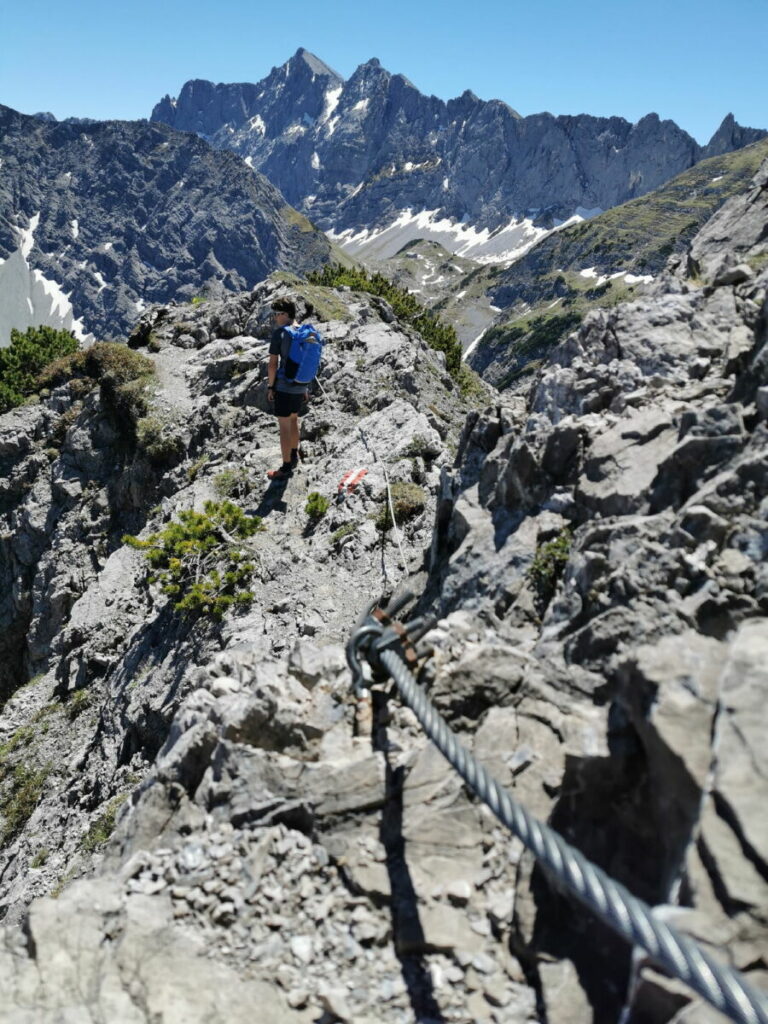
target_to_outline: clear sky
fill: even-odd
[[[378,57],[387,70],[407,76],[420,91],[448,100],[469,88],[483,99],[502,99],[524,115],[547,110],[555,114],[620,115],[633,122],[651,111],[672,119],[702,142],[708,139],[729,111],[744,125],[768,129],[768,0],[579,0],[354,0],[284,0],[280,3],[244,0],[0,0],[0,103],[27,113],[50,110],[56,117],[146,118],[165,93],[176,96],[185,81],[198,77],[218,82],[256,82],[303,46],[346,77],[371,57]]]

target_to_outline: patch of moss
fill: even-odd
[[[196,479],[200,471],[209,461],[209,455],[204,455],[191,464],[187,471],[187,477],[190,482],[194,482]]]
[[[0,780],[4,776],[3,767],[9,755],[13,753],[17,748],[29,745],[35,734],[35,732],[31,725],[25,725],[17,729],[4,743],[0,745]]]
[[[77,717],[89,708],[93,702],[93,695],[91,691],[85,688],[81,688],[74,691],[68,700],[65,706],[67,715],[70,721],[74,721]]]
[[[757,274],[761,273],[764,268],[768,265],[768,251],[763,253],[758,254],[748,257],[746,261],[753,271]]]
[[[290,205],[286,205],[280,209],[280,213],[286,222],[303,233],[313,233],[316,229],[309,219]]]

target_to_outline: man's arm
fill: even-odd
[[[275,383],[278,369],[279,360],[279,356],[275,354],[270,354],[268,364],[268,389],[273,391]]]

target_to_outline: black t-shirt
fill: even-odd
[[[278,327],[273,330],[270,343],[269,354],[280,356],[280,369],[284,366],[289,352],[292,339],[291,334],[283,327]],[[278,373],[275,382],[275,390],[290,394],[304,394],[307,390],[307,385],[287,381]]]

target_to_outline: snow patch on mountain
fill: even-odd
[[[610,280],[620,278],[624,278],[628,285],[647,284],[654,280],[654,275],[637,275],[623,271],[616,272],[609,275],[599,274],[595,266],[579,270],[579,276],[595,281],[595,286],[598,287]]]
[[[507,225],[492,231],[488,228],[480,229],[462,222],[440,216],[438,210],[424,210],[415,213],[412,209],[405,209],[388,226],[377,229],[364,229],[358,232],[349,229],[340,233],[328,232],[329,237],[351,255],[365,259],[386,259],[394,255],[408,242],[418,238],[438,242],[451,252],[484,263],[507,262],[517,258],[548,233],[547,229],[535,227],[530,218],[512,219]]]
[[[72,331],[83,344],[91,344],[95,339],[85,331],[82,321],[75,318],[71,302],[58,283],[45,277],[41,272],[30,267],[28,259],[34,245],[34,233],[40,223],[40,212],[31,218],[28,228],[16,229],[19,237],[19,247],[5,260],[0,260],[0,347],[7,347],[10,343],[11,329],[24,331],[29,328],[44,325]]]
[[[338,104],[343,89],[343,85],[339,85],[330,88],[326,91],[324,108],[318,120],[318,124],[324,124],[330,120]]]
[[[437,242],[456,255],[469,258],[481,263],[509,263],[519,258],[543,238],[552,232],[593,217],[603,212],[600,208],[589,210],[579,206],[572,216],[550,228],[536,226],[531,217],[513,217],[507,224],[495,229],[479,229],[470,224],[440,215],[438,210],[423,210],[416,213],[410,208],[401,211],[391,223],[381,228],[360,230],[348,229],[342,232],[326,231],[327,236],[351,255],[361,259],[383,260],[395,255],[405,244],[418,238]],[[423,166],[406,163],[403,170],[411,171]],[[359,184],[347,198],[352,198],[362,189]]]

